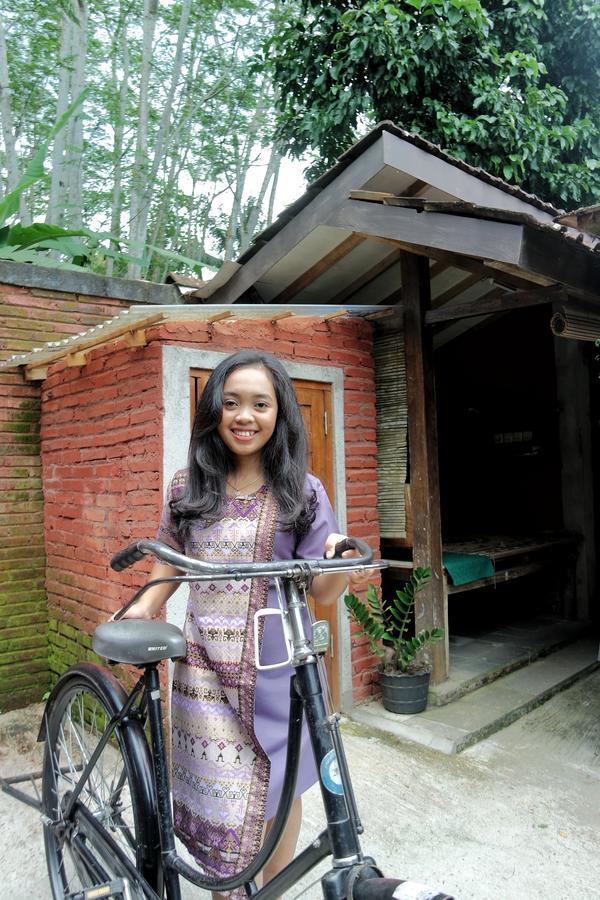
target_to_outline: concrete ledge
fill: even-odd
[[[136,303],[169,305],[183,303],[179,289],[173,284],[161,284],[139,280],[105,276],[83,270],[77,271],[28,264],[0,261],[0,283],[69,293],[124,300]]]

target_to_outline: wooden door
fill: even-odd
[[[332,503],[334,495],[332,435],[332,385],[320,382],[296,379],[293,382],[304,420],[309,442],[309,454],[308,465],[309,471],[318,477],[323,484]],[[334,705],[339,709],[340,681],[339,676],[337,610],[336,604],[325,606],[313,600],[313,611],[316,619],[326,619],[329,623],[331,636],[329,653],[324,657]],[[190,391],[191,419],[192,423],[200,395],[210,374],[209,370],[191,369],[190,374]]]

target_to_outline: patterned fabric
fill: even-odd
[[[252,625],[255,611],[267,606],[268,580],[192,582],[185,623],[187,657],[175,665],[172,693],[173,761],[173,794],[175,831],[205,871],[220,878],[231,875],[246,866],[260,849],[269,781],[270,761],[254,733],[256,670],[254,663],[254,633]],[[230,499],[222,519],[210,526],[193,528],[185,548],[179,543],[167,501],[157,538],[191,555],[210,561],[271,560],[276,527],[277,507],[271,493],[264,485],[252,499]],[[167,500],[181,496],[186,473],[177,473],[170,485]]]

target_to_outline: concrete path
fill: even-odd
[[[460,900],[571,900],[600,897],[600,671],[596,671],[501,731],[457,755],[447,755],[370,730],[353,722],[345,725],[344,738],[365,829],[363,848],[374,856],[387,873],[439,886]],[[40,823],[35,812],[0,792],[0,896],[16,900],[48,900]],[[0,774],[5,776],[37,767],[34,739],[41,708],[0,715]],[[313,788],[305,797],[302,841],[306,843],[323,825],[318,792]],[[309,886],[311,877],[303,884],[303,896],[311,900],[321,897],[318,885]],[[186,898],[207,896],[186,890]]]

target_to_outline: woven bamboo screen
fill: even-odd
[[[405,489],[408,453],[407,440],[408,412],[404,344],[404,336],[402,330],[376,335],[374,349],[376,376],[377,451],[378,469],[378,505],[382,538],[406,538],[406,520]]]

